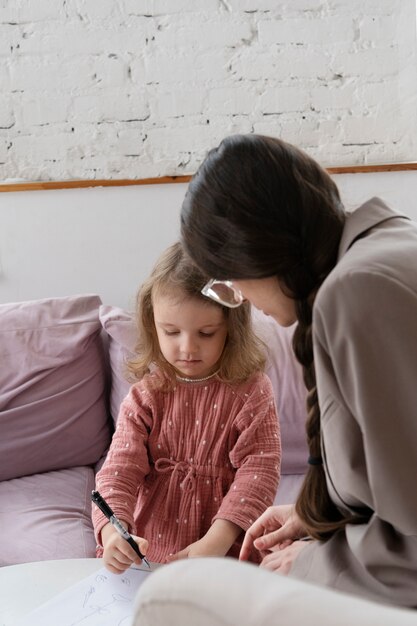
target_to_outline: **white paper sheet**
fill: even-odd
[[[33,626],[130,626],[132,621],[133,603],[134,598],[141,584],[151,574],[149,570],[131,568],[121,575],[113,574],[104,568],[83,579],[24,617],[16,626],[28,625]]]

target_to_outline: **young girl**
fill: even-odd
[[[161,256],[152,273],[139,292],[137,306],[139,341],[136,358],[128,366],[137,381],[121,406],[116,429],[106,461],[97,476],[97,488],[118,517],[133,535],[142,553],[152,562],[164,562],[187,557],[237,555],[244,533],[263,511],[272,504],[278,487],[281,449],[278,421],[271,382],[262,371],[264,364],[262,345],[252,331],[250,305],[228,308],[205,297],[200,291],[208,280],[191,262],[177,242]],[[99,554],[110,571],[121,572],[141,559],[94,505],[93,518]]]

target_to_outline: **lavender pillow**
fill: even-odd
[[[266,371],[271,380],[274,390],[281,429],[282,451],[282,463],[281,470],[282,474],[298,474],[302,475],[306,472],[308,454],[305,430],[305,424],[307,416],[306,405],[306,389],[303,381],[301,367],[295,357],[292,347],[292,339],[294,327],[286,328],[282,327],[270,317],[253,308],[253,314],[254,330],[266,343],[268,350],[268,359]]]
[[[110,441],[110,431],[105,398],[105,370],[101,328],[98,314],[101,301],[95,294],[0,305],[0,480],[69,467],[93,464],[103,455]]]
[[[128,379],[128,375],[126,369],[126,361],[134,355],[137,334],[133,314],[118,307],[102,305],[99,311],[99,315],[102,326],[109,338],[109,356],[111,375],[110,410],[114,423],[117,421],[120,405],[127,394],[132,383]]]
[[[90,467],[74,467],[74,468],[31,475],[0,482],[0,502],[4,503],[0,508],[0,528],[5,531],[0,533],[0,566],[41,560],[75,558],[95,558],[95,543],[91,519],[91,491],[94,487],[94,470]]]

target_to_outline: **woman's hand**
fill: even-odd
[[[126,540],[115,530],[111,524],[108,524],[102,529],[101,534],[103,545],[103,559],[105,567],[110,571],[116,574],[120,574],[130,567],[134,563],[139,565],[143,562]],[[145,555],[148,548],[148,541],[140,537],[132,535],[139,547],[141,553]]]
[[[307,535],[306,531],[296,513],[293,505],[270,506],[252,525],[246,533],[239,556],[239,560],[248,560],[253,546],[264,554],[270,551],[282,550],[298,539]]]
[[[266,555],[261,562],[260,567],[267,569],[271,571],[278,572],[285,575],[289,572],[293,562],[303,548],[304,548],[311,542],[305,541],[296,541],[286,547],[272,552]]]

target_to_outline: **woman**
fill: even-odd
[[[271,507],[248,531],[240,554],[243,561],[252,545],[266,552],[262,567],[377,600],[406,607],[417,607],[417,499],[414,494],[417,470],[417,226],[406,217],[394,212],[376,197],[349,214],[343,208],[336,185],[315,161],[294,147],[277,139],[253,135],[228,137],[208,155],[191,182],[182,209],[182,236],[186,249],[197,265],[214,278],[204,291],[208,296],[235,307],[245,298],[285,327],[297,321],[293,344],[295,355],[302,365],[308,393],[307,435],[310,453],[308,473],[295,507]]]

